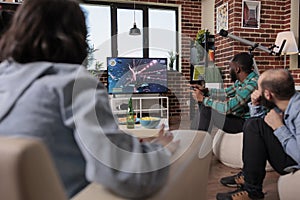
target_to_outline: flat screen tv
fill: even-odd
[[[139,58],[117,57],[108,57],[107,60],[108,82],[108,94],[120,94],[153,93],[165,93],[168,91],[167,84],[167,58]]]

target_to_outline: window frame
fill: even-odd
[[[111,48],[112,52],[111,53],[112,57],[117,57],[118,55],[118,38],[113,36],[117,35],[117,9],[132,9],[141,10],[143,11],[143,20],[142,24],[143,30],[143,57],[145,58],[149,58],[149,33],[148,29],[149,25],[149,9],[162,9],[175,11],[176,31],[176,52],[179,52],[179,38],[178,34],[179,28],[179,8],[174,6],[169,6],[159,5],[135,3],[135,6],[132,1],[131,3],[125,2],[124,3],[118,2],[97,1],[93,0],[92,1],[88,0],[84,0],[83,3],[87,4],[102,5],[109,5],[111,10],[110,9],[111,17]],[[179,62],[176,62],[175,70],[179,72]],[[176,55],[176,60],[179,61],[179,55]]]

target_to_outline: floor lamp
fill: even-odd
[[[285,43],[281,52],[281,56],[282,54],[284,57],[284,68],[286,68],[286,56],[289,55],[297,54],[299,53],[297,45],[294,34],[292,31],[286,31],[282,32],[279,32],[277,35],[277,37],[275,43],[276,47],[274,49],[275,52],[279,52],[279,48],[281,47],[282,43]]]

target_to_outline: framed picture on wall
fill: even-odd
[[[251,28],[256,29],[260,28],[260,18],[261,2],[259,1],[243,0],[242,5],[242,27],[245,28]]]
[[[217,17],[216,15],[217,24],[216,22],[217,33],[219,33],[221,29],[228,30],[228,3],[225,3],[221,5],[222,6],[217,7]]]

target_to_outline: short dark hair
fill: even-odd
[[[0,38],[1,36],[8,28],[11,22],[12,16],[13,18],[14,11],[8,10],[4,10],[0,9]]]
[[[266,77],[263,78],[261,82],[261,87],[263,91],[267,89],[274,93],[276,97],[280,100],[288,100],[296,93],[294,80],[291,74],[288,70],[280,69],[270,69],[272,70],[268,70]]]
[[[39,61],[43,61],[64,63],[81,64],[87,56],[88,49],[88,45],[86,40],[87,36],[87,31],[84,14],[80,8],[79,4],[74,0],[25,0],[18,8],[14,15],[11,25],[8,30],[4,33],[0,42],[0,61],[11,58],[20,63],[25,63]]]
[[[245,52],[241,52],[243,53],[239,53],[235,55],[231,61],[236,63],[241,67],[242,71],[247,72],[245,73],[250,74],[253,70],[253,61],[252,57],[249,53]]]

